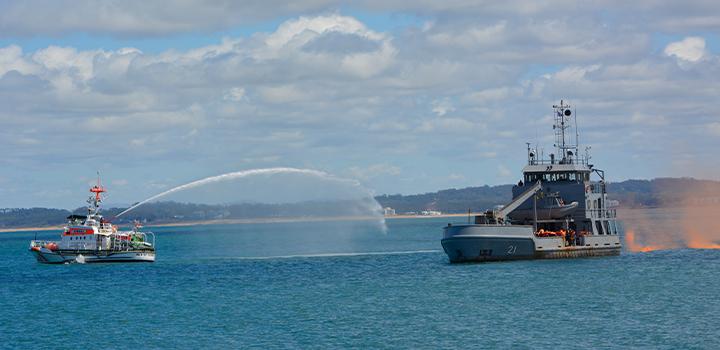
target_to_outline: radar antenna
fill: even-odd
[[[98,170],[97,175],[97,184],[91,188],[89,192],[94,193],[94,197],[92,196],[88,199],[88,203],[92,205],[92,208],[87,208],[96,214],[102,201],[101,193],[107,192],[101,184],[100,175]]]
[[[566,141],[566,130],[570,128],[572,124],[571,120],[573,113],[569,104],[565,104],[562,99],[559,105],[553,105],[554,113],[554,123],[553,127],[555,134],[555,148],[556,146],[558,156],[560,156],[560,164],[571,164],[578,153],[577,136],[576,136],[576,144],[573,144],[570,136]]]

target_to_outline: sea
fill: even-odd
[[[156,233],[157,257],[156,263],[43,265],[27,251],[31,239],[57,239],[59,231],[17,232],[0,233],[0,349],[341,349],[448,349],[452,348],[575,349],[720,349],[720,249],[671,249],[640,253],[626,251],[617,257],[462,264],[450,264],[440,245],[442,229],[448,222],[460,223],[466,218],[387,219],[385,231],[374,221],[356,220],[184,226],[146,228]]]

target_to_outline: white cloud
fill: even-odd
[[[225,100],[237,102],[243,100],[245,97],[245,93],[246,95],[245,89],[241,87],[233,87],[226,91],[227,92],[223,95],[223,99]]]
[[[367,167],[350,167],[349,172],[351,178],[365,181],[370,180],[377,177],[386,176],[398,176],[401,172],[401,168],[397,166],[386,163],[379,163],[377,164],[373,164]]]
[[[648,126],[664,126],[669,124],[671,120],[667,117],[662,115],[650,115],[637,112],[632,115],[630,119],[631,123]]]
[[[664,50],[664,53],[669,56],[674,56],[682,60],[690,62],[696,62],[702,59],[707,55],[705,39],[701,37],[688,37],[680,41],[671,43],[666,46]]]
[[[0,132],[0,145],[8,155],[1,161],[7,169],[41,165],[72,171],[89,159],[104,159],[116,170],[135,163],[148,177],[171,166],[188,179],[237,167],[266,166],[269,162],[280,165],[312,166],[347,175],[350,167],[361,177],[386,186],[378,191],[393,191],[392,173],[428,173],[429,178],[446,179],[448,165],[469,159],[485,163],[479,175],[454,169],[456,175],[497,183],[509,181],[492,158],[506,158],[505,169],[516,175],[514,149],[520,149],[520,163],[525,141],[540,140],[548,148],[553,143],[549,107],[561,98],[570,99],[577,108],[582,142],[617,157],[608,170],[618,178],[633,177],[630,155],[625,156],[624,146],[651,154],[661,148],[685,143],[701,130],[716,136],[720,65],[709,45],[688,45],[687,39],[668,45],[669,54],[657,53],[650,44],[653,32],[635,22],[616,17],[617,25],[578,10],[574,3],[565,3],[566,16],[560,16],[543,3],[528,9],[512,8],[526,3],[514,1],[481,6],[465,1],[446,3],[423,2],[420,22],[384,33],[353,17],[334,13],[295,15],[273,31],[228,38],[189,50],[173,49],[157,53],[128,48],[114,50],[53,45],[29,52],[15,45],[0,48],[0,119],[5,127]],[[157,31],[191,30],[195,19],[184,21],[179,16]],[[376,7],[419,8],[420,4],[389,1]],[[418,180],[397,191],[415,192],[430,182]],[[703,150],[717,148],[718,139],[707,136]],[[3,21],[0,13],[0,29],[20,25]],[[129,33],[116,22],[112,33]],[[120,174],[132,184],[139,180]],[[158,20],[151,10],[147,21]],[[66,23],[64,29],[80,27]]]
[[[427,133],[431,133],[435,132],[455,134],[472,133],[484,129],[485,125],[481,124],[475,123],[466,119],[460,118],[453,118],[443,117],[445,118],[434,119],[423,121],[418,128],[419,131]]]
[[[572,66],[561,70],[555,73],[550,76],[551,79],[555,79],[564,82],[578,82],[583,80],[587,74],[596,71],[600,69],[600,65],[593,65],[589,66],[582,67],[576,66]]]
[[[263,87],[258,89],[260,94],[265,101],[269,103],[280,104],[301,101],[311,98],[309,92],[300,89],[292,85],[283,85],[281,86],[271,86]]]
[[[507,99],[521,96],[522,92],[522,88],[501,87],[499,88],[494,88],[486,89],[469,93],[463,96],[463,101],[474,104],[485,104],[494,102],[499,101],[507,100]]]
[[[22,48],[16,45],[11,45],[6,47],[0,48],[0,76],[1,76],[10,71],[14,70],[24,74],[31,74],[37,72],[40,67],[32,62],[27,60],[23,56],[23,52]]]
[[[273,50],[278,50],[289,46],[295,49],[299,48],[306,44],[318,36],[330,32],[337,32],[362,36],[372,40],[379,41],[383,39],[383,35],[377,33],[369,30],[363,23],[352,17],[335,14],[326,16],[308,17],[304,16],[294,20],[289,20],[280,25],[277,30],[265,39],[265,43],[268,49]]]
[[[432,103],[432,112],[439,116],[443,116],[447,114],[448,113],[455,111],[455,108],[449,98],[442,98],[444,99],[434,100]]]
[[[428,36],[428,41],[439,46],[450,46],[461,47],[467,49],[474,49],[478,47],[484,47],[490,45],[496,45],[503,41],[507,23],[505,20],[498,23],[487,27],[479,27],[477,26],[465,29],[461,33],[443,32],[437,32]]]

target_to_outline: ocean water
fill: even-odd
[[[194,226],[157,228],[157,261],[152,264],[89,264],[45,265],[37,263],[26,249],[35,232],[0,233],[0,348],[97,349],[200,348],[539,348],[566,349],[589,348],[720,349],[720,250],[681,249],[643,253],[624,252],[620,257],[450,265],[440,245],[441,226],[464,219],[390,219],[385,235],[375,223],[357,221]],[[37,233],[38,239],[54,239],[58,231]]]

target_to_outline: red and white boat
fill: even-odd
[[[47,241],[35,240],[31,241],[29,250],[39,262],[53,264],[74,262],[83,263],[108,262],[155,262],[155,237],[153,233],[139,231],[140,225],[136,223],[131,231],[119,231],[117,226],[104,219],[100,213],[101,194],[105,192],[98,177],[98,183],[89,190],[94,194],[88,199],[88,215],[69,215],[68,222],[61,235],[60,241]]]

